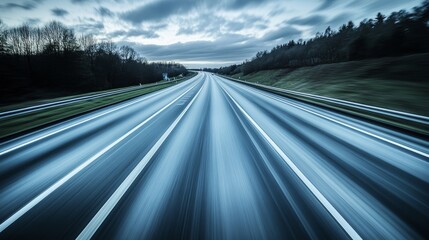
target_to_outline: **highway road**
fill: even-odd
[[[382,126],[260,90],[201,71],[196,77],[174,86],[128,101],[101,109],[0,144],[0,239],[250,239],[306,239],[311,238],[334,239],[429,239],[429,142]]]

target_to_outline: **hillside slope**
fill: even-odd
[[[423,115],[429,116],[429,54],[417,54],[401,57],[397,57],[385,58],[320,65],[311,67],[304,67],[296,69],[285,69],[261,71],[243,76],[241,74],[232,76],[244,80],[291,90],[331,97],[351,101]]]

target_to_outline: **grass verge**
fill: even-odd
[[[282,69],[261,71],[243,76],[239,74],[232,77],[251,82],[300,92],[307,93],[376,106],[425,116],[429,116],[429,53],[395,57],[319,65],[310,67],[304,67],[296,69]]]
[[[191,75],[170,83],[144,88],[114,95],[87,100],[62,106],[53,107],[51,108],[17,116],[7,117],[9,118],[0,119],[0,140],[6,140],[20,135],[33,130],[39,129],[58,122],[92,111],[127,100],[162,89],[166,88],[184,81],[191,78],[197,74],[193,74]]]
[[[346,106],[342,104],[338,104],[321,99],[316,99],[309,97],[298,95],[292,93],[286,92],[279,88],[275,89],[259,84],[257,84],[250,82],[245,82],[231,77],[223,76],[231,80],[239,82],[245,84],[267,91],[290,98],[291,98],[308,103],[319,106],[339,112],[344,113],[380,123],[390,127],[398,128],[408,132],[419,136],[425,138],[429,137],[429,125],[424,123],[417,122],[383,114],[365,110],[351,106]]]
[[[41,99],[37,99],[16,103],[0,105],[0,112],[3,112],[22,108],[35,106],[43,104],[46,104],[59,101],[71,99],[79,97],[90,97],[97,94],[107,94],[116,91],[120,91],[124,90],[124,92],[128,90],[130,91],[137,90],[141,88],[147,87],[155,85],[168,83],[163,80],[162,81],[140,85],[140,88],[138,85],[111,89],[97,91],[84,93],[79,94],[67,95],[60,97],[49,98]],[[196,75],[196,72],[189,72],[191,73],[181,78],[174,80],[180,81],[188,79]]]

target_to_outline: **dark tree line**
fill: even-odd
[[[255,57],[239,65],[233,65],[216,69],[207,69],[205,70],[231,75],[242,72],[245,75],[257,71],[284,68],[296,68],[306,66],[312,66],[320,64],[340,62],[392,56],[398,56],[425,52],[429,52],[429,0],[425,0],[420,6],[416,7],[410,12],[403,10],[391,13],[388,17],[380,13],[373,19],[367,19],[363,21],[357,26],[351,21],[343,25],[336,31],[328,27],[324,33],[317,33],[315,37],[306,41],[301,40],[289,42],[275,47],[270,51],[266,51],[258,52]]]
[[[187,74],[186,68],[180,64],[172,63],[149,63],[132,48],[128,46],[119,47],[111,41],[103,41],[99,42],[91,35],[85,35],[77,37],[73,30],[58,22],[51,22],[43,27],[32,27],[25,24],[19,27],[7,28],[0,19],[0,71],[1,99],[6,100],[14,94],[25,94],[36,89],[42,89],[46,91],[77,92],[83,92],[148,83],[162,80],[162,72],[166,72],[171,76],[176,76],[180,74]]]

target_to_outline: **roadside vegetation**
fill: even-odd
[[[162,73],[167,73],[171,77],[188,74],[186,68],[179,64],[171,62],[155,63],[150,63],[129,46],[118,46],[110,41],[98,41],[91,35],[76,36],[73,30],[58,22],[51,22],[42,27],[35,27],[25,24],[18,27],[6,27],[0,19],[0,104],[2,105],[42,98],[50,98],[81,93],[155,82],[162,79]]]
[[[58,106],[29,113],[0,119],[0,139],[8,139],[22,134],[26,132],[50,125],[79,115],[105,107],[114,104],[124,101],[146,94],[166,88],[193,77],[197,73],[190,73],[188,76],[163,84],[146,87],[117,94],[83,101],[60,106]]]
[[[337,31],[328,27],[324,33],[319,33],[313,38],[306,41],[301,40],[289,42],[275,47],[270,51],[258,52],[254,58],[237,65],[233,65],[216,69],[205,69],[205,70],[246,80],[288,89],[332,97],[421,114],[429,116],[427,105],[429,101],[429,54],[424,54],[429,52],[429,0],[425,0],[421,5],[408,12],[404,10],[391,13],[388,17],[379,12],[374,19],[367,19],[356,25],[351,21],[341,26]]]
[[[429,53],[424,54],[418,54],[399,57],[391,57],[320,65],[311,67],[304,67],[293,70],[287,69],[265,70],[246,75],[238,74],[231,76],[238,79],[286,89],[356,102],[417,114],[422,115],[429,116],[429,110],[428,106],[429,100]]]

